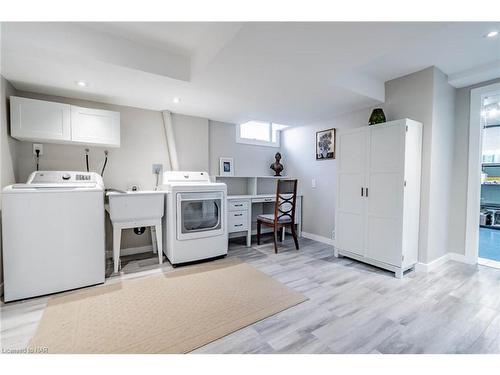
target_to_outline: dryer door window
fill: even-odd
[[[179,240],[200,238],[224,234],[225,216],[224,194],[221,192],[185,192],[177,194],[177,237]]]
[[[181,228],[182,233],[189,233],[217,229],[221,227],[220,212],[221,201],[218,199],[208,199],[210,200],[188,201],[181,201],[182,230]]]

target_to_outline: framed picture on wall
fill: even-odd
[[[323,130],[323,131],[316,132],[316,160],[335,159],[335,141],[336,129],[332,128],[332,129]]]
[[[234,176],[234,167],[233,158],[222,157],[220,158],[219,167],[219,175],[222,176]]]

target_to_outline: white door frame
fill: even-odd
[[[470,97],[470,112],[469,135],[468,170],[466,218],[465,247],[465,261],[469,263],[477,264],[479,248],[479,218],[481,175],[482,153],[482,137],[483,119],[481,115],[481,109],[483,98],[495,92],[500,91],[500,83],[494,84],[477,88],[471,90]]]

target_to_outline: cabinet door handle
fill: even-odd
[[[244,225],[242,224],[238,224],[234,225],[236,227],[240,227]]]
[[[361,187],[361,194],[362,198],[364,194],[364,189],[365,188]]]

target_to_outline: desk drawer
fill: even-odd
[[[276,200],[276,198],[274,197],[260,197],[258,198],[254,198],[252,199],[252,203],[258,203],[275,202]]]
[[[248,228],[248,212],[246,211],[234,211],[228,213],[228,233],[230,233],[242,231],[246,231]]]
[[[228,203],[228,210],[231,211],[247,211],[248,209],[248,201],[237,201],[229,200]]]

